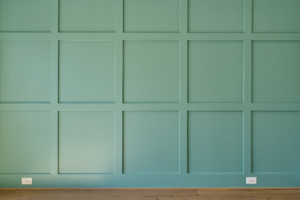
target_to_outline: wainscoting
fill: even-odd
[[[0,188],[96,188],[235,187],[300,187],[300,0],[22,0],[0,0]],[[246,177],[257,177],[257,184],[246,184]],[[32,178],[32,185],[21,185],[21,178]]]

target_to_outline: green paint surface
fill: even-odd
[[[243,5],[244,1],[240,0],[225,0],[227,1],[221,0],[189,0],[189,10],[188,14],[189,20],[188,24],[189,26],[189,32],[195,33],[196,32],[204,32],[208,33],[219,32],[243,32],[243,12],[244,14]]]
[[[202,173],[206,174],[215,173],[243,173],[243,147],[242,143],[243,139],[243,126],[242,128],[243,114],[240,112],[195,112],[189,112],[188,119],[189,119],[188,134],[188,171],[190,174],[197,173]]]
[[[179,170],[179,128],[178,124],[179,118],[178,112],[125,112],[124,115],[124,158],[124,174],[137,174],[141,173],[146,174],[178,174]]]
[[[76,102],[114,102],[115,96],[115,63],[114,59],[115,55],[115,51],[114,42],[110,41],[87,41],[89,42],[81,41],[78,42],[74,41],[61,41],[59,47],[60,56],[59,71],[60,75],[59,84],[60,90],[59,101],[63,103]]]
[[[115,32],[115,0],[59,0],[59,31],[62,32]]]
[[[188,79],[189,87],[188,99],[190,103],[201,102],[207,103],[210,102],[217,102],[221,103],[226,102],[230,103],[243,102],[243,42],[205,41],[206,42],[195,41],[189,41],[189,57],[188,62],[189,64],[188,69],[189,75]],[[217,55],[218,59],[215,59]]]
[[[300,130],[300,112],[253,112],[253,121],[252,150],[253,172],[262,173],[300,173],[299,163],[300,165],[300,160],[298,152],[300,151],[299,141],[300,139],[299,128]]]
[[[299,11],[300,7],[300,2],[297,0],[253,0],[253,26],[254,32],[264,32],[268,33],[275,32],[281,33],[288,32],[300,32],[300,25],[299,27],[300,19]]]
[[[92,174],[99,173],[114,173],[114,112],[59,112],[59,173],[67,174],[70,173],[76,174],[77,173],[88,173]]]
[[[3,32],[50,32],[51,28],[51,0],[27,0],[23,1],[17,0],[0,0],[0,31]]]
[[[179,17],[180,9],[179,5],[180,1],[178,0],[150,0],[152,1],[146,0],[124,0],[124,31],[127,32],[159,32],[179,32]]]
[[[29,174],[50,173],[50,112],[0,112],[0,172],[4,174]]]
[[[300,0],[0,0],[0,188],[138,188],[205,187],[300,187],[299,149],[300,121]],[[258,177],[258,185],[246,185],[246,177]],[[33,185],[20,185],[23,177],[33,177]]]
[[[253,99],[254,102],[268,102],[266,103],[278,102],[282,103],[289,102],[300,102],[300,89],[299,91],[300,81],[299,77],[300,73],[300,59],[299,55],[300,49],[300,41],[279,41],[277,42],[273,41],[265,42],[255,41],[253,44]]]
[[[50,102],[50,43],[46,41],[0,41],[0,101],[10,103],[37,102],[45,103]]]
[[[179,51],[179,45],[177,41],[162,41],[164,42],[156,41],[140,41],[128,42],[126,41],[124,45],[124,102],[158,102],[156,103],[163,102],[178,102],[179,94],[179,57],[178,59]]]

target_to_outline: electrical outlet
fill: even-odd
[[[22,185],[32,185],[32,178],[22,178]]]
[[[257,184],[257,177],[246,177],[246,184]]]

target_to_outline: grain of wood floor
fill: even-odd
[[[35,189],[31,190],[13,189],[0,189],[0,200],[300,200],[300,188],[286,189],[213,189],[208,189]]]

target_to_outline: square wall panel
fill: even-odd
[[[59,7],[59,31],[62,32],[115,32],[115,0],[60,0]]]
[[[252,117],[252,172],[257,173],[300,173],[300,156],[299,158],[300,147],[299,143],[300,139],[300,112],[253,112]]]
[[[221,33],[228,32],[243,32],[243,24],[244,18],[243,14],[244,6],[244,0],[189,0],[189,32],[211,32],[209,33],[217,32]]]
[[[19,174],[38,173],[50,173],[50,112],[0,112],[0,173],[4,173],[11,174],[15,173]]]
[[[300,50],[300,41],[255,41],[253,44],[253,99],[254,102],[273,103],[271,102],[279,103],[291,103],[300,102],[300,58],[299,54]]]
[[[135,102],[148,103],[146,102],[157,103],[173,103],[179,101],[179,41],[126,41],[124,45],[124,102]]]
[[[40,41],[1,41],[0,44],[0,102],[5,103],[50,103],[50,42]]]
[[[59,100],[61,103],[76,102],[92,102],[96,103],[103,102],[114,102],[115,98],[115,42],[111,41],[61,41],[59,47]]]
[[[155,32],[179,32],[179,27],[180,19],[179,14],[180,10],[179,5],[179,0],[124,0],[124,32],[149,32],[147,33]]]
[[[300,0],[253,0],[253,32],[264,32],[268,33],[275,32],[279,33],[288,32],[293,33],[300,32]]]
[[[125,174],[179,174],[179,112],[124,112],[124,124],[123,131],[124,129],[123,144],[123,170]]]
[[[188,98],[190,103],[216,103],[214,102],[223,103],[232,103],[243,102],[243,43],[239,41],[190,41],[188,50],[189,54],[188,59],[188,77],[189,75],[188,84]]]
[[[114,173],[114,112],[60,112],[59,115],[59,173]]]
[[[188,113],[188,172],[192,174],[203,173],[243,173],[243,112],[200,112],[194,111]]]
[[[50,32],[51,22],[50,15],[51,17],[51,0],[0,0],[0,32]]]

